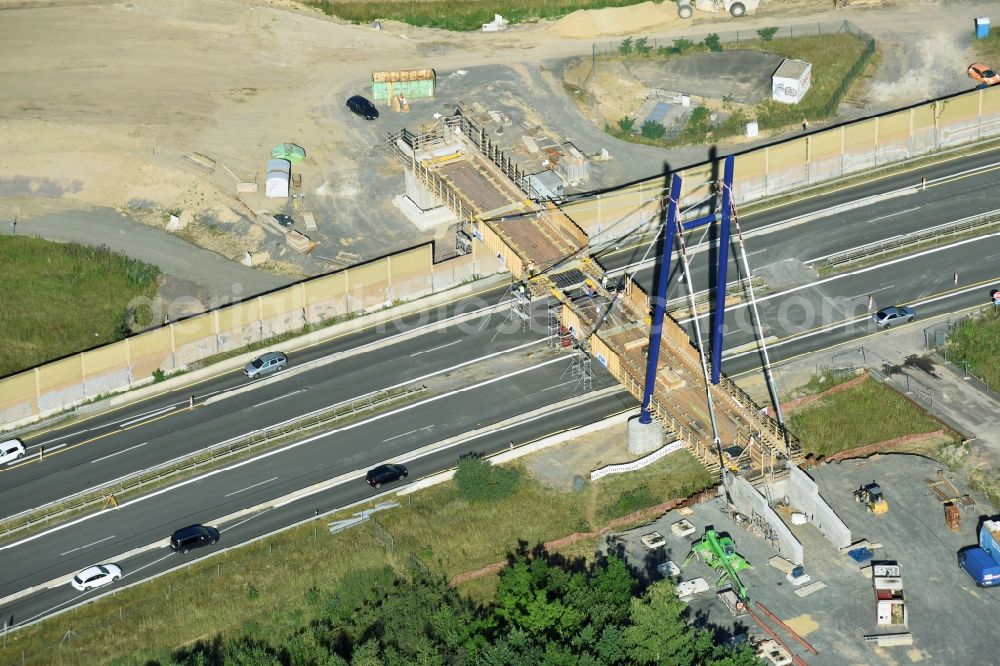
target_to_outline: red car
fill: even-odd
[[[996,72],[986,65],[979,63],[974,63],[968,66],[967,72],[968,76],[981,84],[976,87],[986,87],[1000,84],[1000,76]]]

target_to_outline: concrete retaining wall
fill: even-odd
[[[803,548],[801,543],[796,539],[782,519],[769,505],[765,497],[758,492],[749,482],[742,478],[730,474],[725,477],[731,499],[737,510],[747,516],[751,516],[755,513],[762,516],[774,530],[777,536],[776,546],[779,554],[798,566],[803,563]]]
[[[820,495],[817,484],[808,474],[797,467],[790,467],[790,475],[785,485],[785,492],[793,508],[806,515],[812,524],[837,548],[842,548],[850,545],[852,541],[851,531],[828,504]]]

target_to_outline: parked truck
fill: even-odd
[[[958,553],[958,563],[972,578],[979,587],[991,587],[1000,585],[1000,521],[992,520],[985,520],[980,527],[979,534],[979,546],[964,549]]]
[[[694,9],[709,12],[725,11],[735,17],[740,17],[755,12],[759,6],[760,0],[677,0],[678,8],[678,14],[683,20],[691,17]]]

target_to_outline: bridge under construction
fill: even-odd
[[[683,328],[667,315],[658,334],[651,336],[654,299],[628,276],[611,281],[597,259],[590,255],[589,236],[563,209],[534,192],[529,177],[493,142],[485,129],[459,110],[419,136],[405,130],[389,137],[388,144],[406,170],[407,192],[423,208],[446,207],[459,222],[461,244],[481,243],[486,257],[494,257],[524,288],[513,301],[549,298],[552,338],[570,338],[584,375],[595,359],[638,399],[644,400],[644,411],[656,418],[668,442],[683,442],[706,467],[718,473],[724,466],[753,483],[784,478],[788,464],[801,462],[801,448],[795,438],[733,382],[722,374],[717,382],[709,380],[705,358]],[[647,374],[652,339],[658,346],[655,374]],[[659,209],[666,211],[667,194],[664,186]]]

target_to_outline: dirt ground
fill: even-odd
[[[113,209],[152,227],[164,228],[171,212],[191,220],[180,236],[230,259],[240,259],[246,250],[268,258],[264,269],[292,275],[316,274],[338,267],[327,260],[342,250],[369,258],[437,236],[416,230],[392,206],[391,197],[404,191],[401,172],[381,146],[389,132],[431,123],[433,112],[450,112],[461,98],[457,78],[453,94],[418,105],[406,116],[385,111],[377,123],[362,122],[342,108],[346,96],[369,90],[371,71],[433,66],[439,73],[439,87],[449,77],[479,69],[480,80],[503,73],[511,85],[492,87],[493,102],[519,109],[526,122],[563,126],[562,137],[600,134],[600,126],[582,127],[583,115],[560,112],[573,104],[557,77],[560,62],[590,53],[595,40],[632,35],[670,39],[718,25],[720,30],[735,28],[732,18],[699,13],[692,22],[681,22],[670,3],[574,13],[556,21],[514,27],[502,33],[451,33],[383,21],[379,31],[343,23],[287,1],[265,3],[229,0],[128,1],[0,0],[0,125],[5,141],[0,160],[0,219],[30,220],[58,203],[59,210]],[[738,21],[740,30],[814,20],[849,19],[878,38],[886,54],[868,97],[874,107],[889,108],[969,87],[963,71],[970,57],[971,17],[982,15],[989,3],[912,2],[885,9],[833,9],[829,0],[787,0],[765,3],[758,15]],[[306,148],[300,202],[279,207],[259,195],[246,195],[243,202],[254,211],[316,213],[320,248],[307,258],[289,249],[277,234],[253,224],[235,194],[235,178],[262,182],[271,147],[290,140]],[[638,89],[606,80],[596,90],[610,104],[634,102]],[[644,161],[630,161],[607,174],[630,180],[646,175]],[[212,173],[187,158],[197,153],[217,161]],[[548,97],[544,114],[533,102]],[[94,238],[107,232],[95,226]]]

